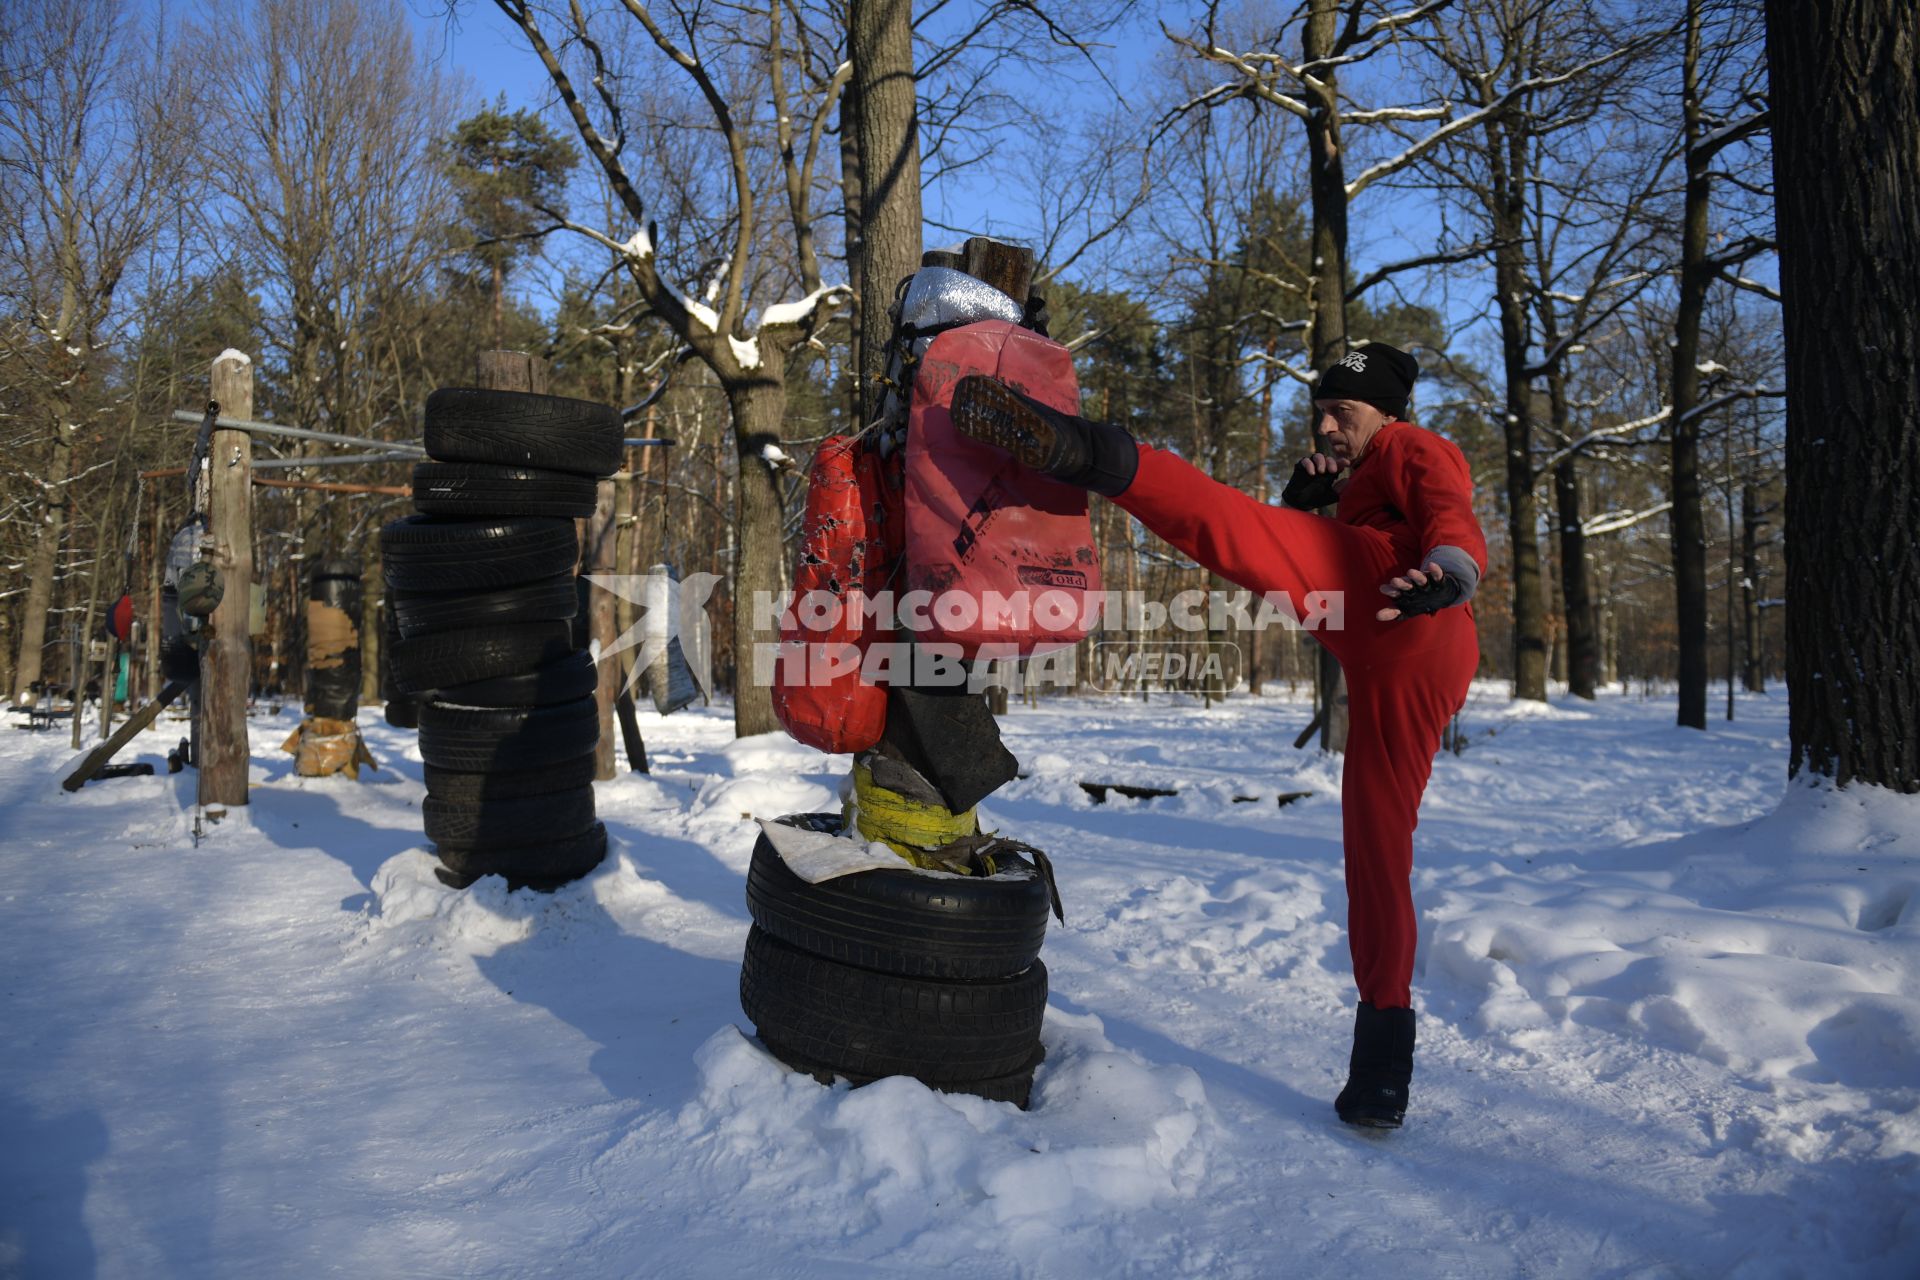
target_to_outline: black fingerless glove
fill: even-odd
[[[1339,493],[1334,482],[1338,473],[1316,473],[1307,471],[1305,461],[1297,464],[1281,495],[1281,502],[1289,508],[1305,511],[1313,511],[1339,502]]]
[[[1451,575],[1444,574],[1422,585],[1415,586],[1390,598],[1388,606],[1400,610],[1400,620],[1434,613],[1457,604],[1465,598],[1467,593],[1462,584]]]

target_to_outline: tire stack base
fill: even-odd
[[[415,514],[382,529],[382,558],[392,617],[389,669],[394,690],[420,699],[417,714],[428,794],[422,809],[425,829],[443,864],[435,873],[447,885],[463,889],[486,875],[501,875],[510,889],[550,891],[589,873],[604,860],[608,835],[595,815],[592,787],[599,726],[593,663],[576,635],[578,538],[573,520],[593,514],[597,480],[617,469],[625,446],[618,412],[587,401],[517,392],[445,387],[431,394],[426,405],[426,461],[414,471]]]
[[[1047,997],[1047,970],[1038,958],[1051,901],[1045,881],[1022,859],[989,878],[931,875],[906,866],[861,872],[811,884],[794,875],[764,832],[755,845],[745,891],[753,921],[742,966],[741,1005],[770,1053],[790,1067],[826,1082],[842,1077],[857,1087],[888,1076],[908,1075],[939,1091],[971,1094],[1027,1108],[1035,1069],[1045,1056],[1039,1038]],[[837,834],[842,821],[837,814],[809,814],[779,820],[806,829]]]

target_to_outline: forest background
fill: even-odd
[[[1009,2],[919,5],[912,44],[927,247],[988,233],[1035,248],[1054,335],[1075,349],[1085,408],[1270,502],[1308,447],[1306,378],[1348,345],[1379,339],[1414,350],[1424,370],[1411,416],[1466,451],[1493,556],[1476,602],[1485,676],[1508,680],[1519,699],[1622,682],[1675,699],[1679,721],[1705,727],[1711,682],[1761,689],[1784,669],[1781,340],[1761,5],[1753,0],[1586,3],[1517,0],[1140,7],[1099,0]],[[78,683],[107,605],[128,590],[144,605],[151,545],[184,518],[183,482],[140,475],[185,463],[212,360],[229,347],[254,357],[256,418],[379,440],[417,440],[426,394],[470,381],[479,350],[514,347],[550,360],[554,392],[636,407],[629,433],[676,443],[630,454],[619,564],[717,573],[715,673],[731,689],[735,601],[786,576],[813,446],[856,427],[849,243],[861,234],[858,135],[848,124],[848,10],[842,1],[416,6],[385,0],[211,0],[186,6],[33,0],[0,13],[0,683],[22,697],[35,682]],[[282,489],[256,496],[254,562],[269,608],[254,654],[257,689],[299,696],[305,575],[317,560],[359,562],[378,608],[378,526],[406,512],[403,496]],[[1156,595],[1218,584],[1096,498],[1107,585]],[[1244,657],[1241,688],[1313,680],[1315,650],[1294,635],[1218,635]],[[331,446],[255,446],[284,479],[400,486],[399,466],[298,466]],[[729,381],[744,349],[782,386],[771,428]],[[740,534],[755,492],[777,502],[781,542]],[[367,696],[377,691],[378,627],[367,626]]]

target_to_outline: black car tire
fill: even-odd
[[[429,796],[421,803],[425,835],[444,853],[537,844],[578,835],[593,825],[595,817],[593,788],[590,784],[572,789],[508,800],[491,799],[473,803],[456,803]]]
[[[957,982],[912,978],[857,968],[796,949],[755,927],[749,931],[741,974],[741,1007],[762,1037],[831,1070],[853,1076],[909,1075],[930,1083],[962,1082],[1012,1074],[1027,1063],[1036,1047],[1047,998],[1046,968],[1037,960],[1025,973],[992,981]]]
[[[986,878],[931,874],[907,866],[854,873],[812,885],[793,873],[763,832],[756,842],[746,880],[746,901],[753,920],[761,929],[794,947],[856,967],[909,976],[963,980],[1004,977],[1024,971],[1040,955],[1049,916],[1049,891],[1032,864],[1015,856],[1002,874]],[[839,814],[792,815],[779,821],[837,833],[842,824]]]
[[[513,586],[484,591],[394,591],[392,607],[401,636],[409,639],[432,633],[537,621],[569,621],[579,606],[572,573],[567,573]]]
[[[435,460],[539,468],[599,477],[618,471],[624,450],[624,428],[617,409],[590,401],[530,393],[454,387],[435,390],[426,400],[424,422],[426,451]]]
[[[597,504],[597,482],[593,477],[564,471],[463,462],[426,462],[415,465],[411,482],[415,509],[428,515],[480,519],[491,515],[521,515],[580,518],[593,515]]]
[[[594,754],[588,753],[546,766],[512,771],[468,771],[446,770],[430,764],[424,765],[423,772],[428,797],[452,804],[468,805],[546,795],[590,785],[595,779],[597,763]]]
[[[598,710],[592,697],[566,703],[532,708],[475,708],[452,706],[437,700],[428,702],[421,710],[420,745],[422,761],[443,769],[473,772],[508,771],[538,767],[593,753],[598,741]]]
[[[519,707],[560,703],[592,695],[597,688],[598,674],[589,651],[582,648],[536,669],[443,688],[437,692],[440,700],[453,704],[478,707]]]
[[[436,877],[453,888],[465,888],[485,875],[503,875],[510,890],[526,888],[549,892],[590,873],[605,859],[608,843],[605,826],[597,822],[585,832],[568,838],[532,846],[464,851],[441,851],[442,867],[436,869]]]
[[[572,572],[578,557],[578,540],[574,521],[552,517],[504,516],[488,519],[454,520],[418,515],[391,522],[380,531],[385,586],[396,591],[426,591],[491,590]]]
[[[528,671],[558,660],[572,651],[569,625],[563,620],[497,626],[486,630],[442,632],[390,641],[388,659],[392,689],[404,693],[419,693]]]

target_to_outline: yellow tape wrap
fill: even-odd
[[[875,784],[869,769],[856,762],[853,769],[854,795],[845,812],[863,838],[883,842],[911,864],[924,869],[948,869],[923,855],[923,851],[939,848],[955,840],[979,832],[975,808],[956,814],[936,804],[919,802]]]

